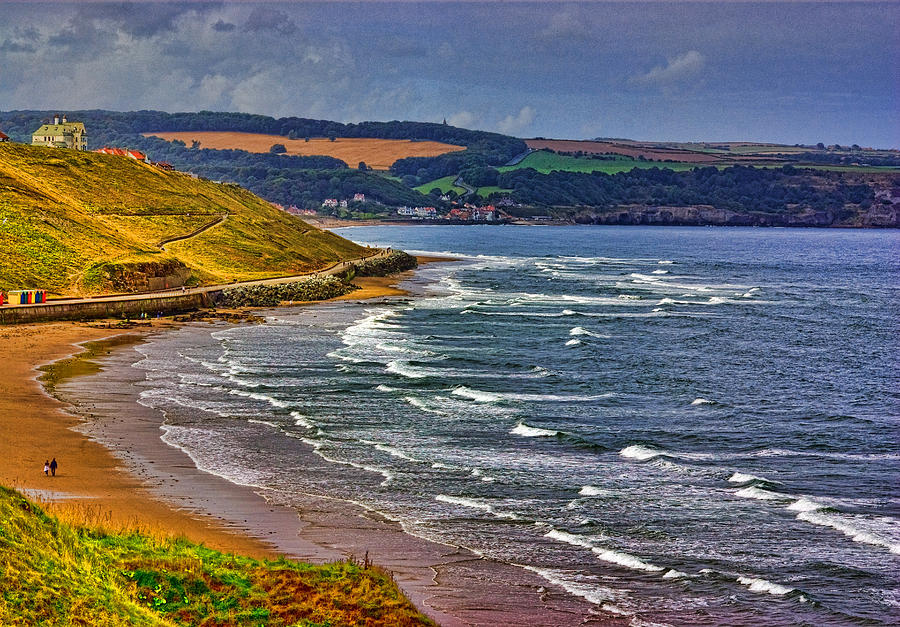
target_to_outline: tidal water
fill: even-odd
[[[609,613],[632,617],[633,624],[786,625],[897,624],[900,612],[900,232],[866,231],[603,227],[356,227],[339,233],[358,242],[456,256],[460,261],[426,265],[409,283],[416,296],[365,304],[332,304],[272,311],[264,325],[186,329],[143,344],[141,402],[166,412],[162,439],[190,454],[199,468],[291,501],[291,495],[317,495],[359,503],[401,523],[406,531],[520,566]],[[299,464],[297,452],[312,447],[324,463],[312,469]]]

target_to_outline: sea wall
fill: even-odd
[[[177,294],[130,300],[102,299],[63,303],[48,303],[43,305],[21,306],[0,306],[0,324],[12,324],[61,320],[83,320],[103,318],[139,318],[143,312],[148,316],[155,317],[159,314],[165,315],[192,311],[200,308],[213,306],[220,295],[219,291],[197,293]]]

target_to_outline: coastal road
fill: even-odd
[[[124,294],[78,298],[53,299],[43,303],[2,305],[3,310],[19,308],[46,307],[56,305],[69,305],[81,303],[136,301],[214,292],[232,288],[261,285],[274,285],[294,282],[300,280],[338,274],[347,270],[355,263],[389,256],[394,251],[388,249],[378,249],[373,254],[349,260],[337,262],[327,267],[314,272],[249,281],[236,282],[192,288],[180,288],[134,294]],[[203,228],[205,230],[222,222],[218,221]]]

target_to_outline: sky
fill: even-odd
[[[366,120],[447,121],[451,124],[527,137],[584,138],[609,137],[667,141],[764,141],[812,144],[819,142],[900,148],[900,2],[666,1],[612,2],[226,2],[214,3],[0,2],[0,109],[232,111],[356,122]]]

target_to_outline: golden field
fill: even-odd
[[[190,146],[193,141],[200,141],[200,148],[219,149],[238,149],[256,153],[268,153],[273,144],[284,144],[287,154],[303,156],[316,155],[330,156],[342,160],[354,169],[361,162],[365,162],[368,167],[377,170],[387,170],[397,160],[408,157],[430,157],[465,149],[465,147],[432,141],[421,141],[369,138],[338,138],[333,142],[325,138],[312,138],[307,142],[304,138],[292,140],[285,136],[237,132],[199,131],[143,133],[147,136],[159,137],[168,141],[181,140]]]

